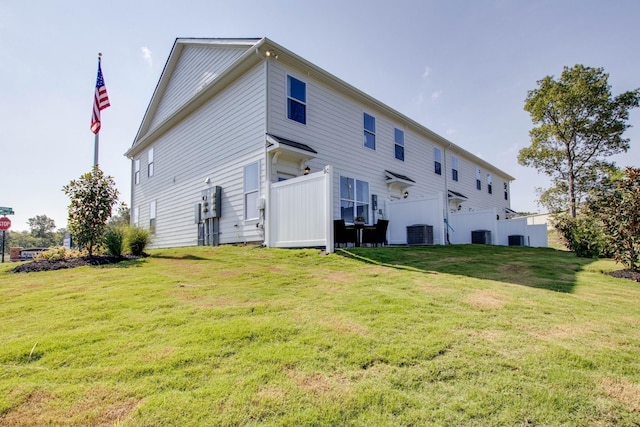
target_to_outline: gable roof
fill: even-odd
[[[386,105],[369,95],[267,38],[262,38],[236,38],[230,39],[208,38],[177,38],[175,42],[133,143],[125,155],[132,158],[161,135],[198,108],[258,63],[270,57],[287,65],[306,72],[314,78],[327,86],[387,115],[391,118],[449,150],[471,159],[480,167],[497,172],[512,182],[515,178],[436,133],[421,124]],[[213,79],[210,83],[157,125],[151,128],[151,123],[156,112],[163,94],[167,87],[177,64],[183,48],[193,45],[205,45],[214,47],[227,46],[238,46],[246,49],[242,55]]]

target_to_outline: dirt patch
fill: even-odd
[[[607,273],[611,276],[618,278],[622,278],[635,281],[640,283],[640,271],[636,270],[624,269],[625,270],[620,270],[614,271]]]
[[[93,266],[115,264],[125,261],[141,258],[136,256],[122,256],[118,257],[103,255],[95,255],[91,257],[86,256],[82,257],[72,258],[56,261],[41,260],[28,262],[20,265],[8,271],[14,273],[27,273],[56,270],[80,267],[83,266]]]
[[[479,290],[469,295],[465,300],[468,304],[474,307],[479,309],[490,310],[495,310],[501,308],[505,304],[504,297],[497,292],[489,290]]]
[[[600,386],[606,395],[627,407],[630,411],[635,412],[640,411],[640,385],[621,379],[604,378],[601,382]]]
[[[29,394],[23,403],[10,409],[7,413],[0,417],[0,425],[5,426],[29,426],[36,425],[40,423],[47,424],[47,421],[41,418],[42,414],[46,413],[49,406],[49,401],[55,397],[51,394],[43,391],[36,391]]]

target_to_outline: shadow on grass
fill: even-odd
[[[379,248],[362,248],[336,249],[337,254],[366,263],[407,270],[433,274],[440,273],[465,276],[479,279],[490,280],[566,293],[571,293],[576,283],[576,274],[594,260],[575,257],[573,253],[546,248],[513,247],[486,245],[450,245],[448,246],[427,246],[417,247],[395,246]]]
[[[210,260],[210,258],[201,257],[196,255],[188,254],[177,256],[162,254],[153,254],[149,257],[161,259],[183,260],[192,260],[201,261]]]

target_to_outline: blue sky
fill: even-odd
[[[640,2],[635,0],[465,0],[381,1],[375,0],[271,1],[267,0],[223,1],[216,0],[148,1],[37,0],[33,1],[0,0],[0,137],[4,184],[0,193],[0,206],[13,207],[12,230],[26,230],[29,217],[44,214],[54,219],[58,227],[66,226],[68,200],[61,187],[91,169],[93,162],[93,135],[89,130],[98,52],[103,52],[103,71],[112,107],[102,111],[103,126],[100,135],[100,168],[114,177],[123,201],[130,200],[130,163],[122,154],[130,147],[176,37],[268,37],[517,178],[511,188],[513,210],[537,212],[535,187],[546,187],[547,180],[532,169],[517,165],[517,151],[529,144],[530,116],[522,109],[527,91],[536,88],[536,81],[547,75],[559,76],[564,66],[582,65],[605,68],[614,94],[640,87],[640,57],[638,53]],[[620,166],[640,166],[640,112],[634,109],[626,136],[631,139],[631,151],[615,159]]]

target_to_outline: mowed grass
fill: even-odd
[[[0,425],[209,426],[261,425],[320,426],[521,426],[640,426],[640,284],[602,273],[620,267],[612,262],[581,259],[562,250],[464,245],[444,247],[359,248],[324,256],[319,250],[285,250],[244,247],[188,248],[152,251],[152,257],[119,265],[27,274],[4,273],[12,266],[0,266]]]

